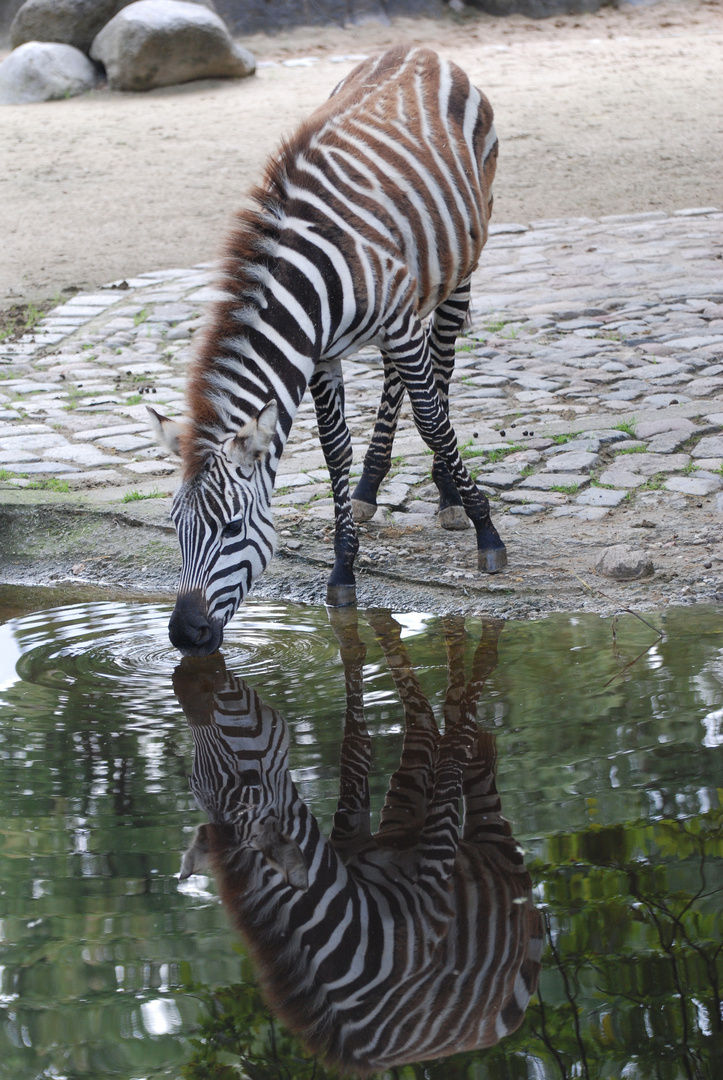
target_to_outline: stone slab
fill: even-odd
[[[624,490],[614,490],[602,488],[593,488],[576,497],[575,502],[579,505],[592,506],[615,507],[619,505],[628,495],[628,491]]]

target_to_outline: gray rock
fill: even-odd
[[[112,89],[139,91],[200,79],[224,77],[245,77],[255,72],[255,60],[248,51],[236,45],[222,20],[212,12],[198,5],[176,0],[139,0],[120,11],[100,32],[92,43],[91,57],[105,66],[109,84]]]
[[[605,550],[598,559],[594,568],[597,573],[617,581],[627,581],[648,577],[654,575],[654,567],[652,561],[644,551],[624,545],[615,545]]]
[[[513,487],[519,479],[519,474],[515,473],[500,471],[489,472],[481,473],[479,478],[482,483],[490,485],[494,488],[503,490],[507,490]]]
[[[557,488],[564,488],[571,493],[589,483],[589,477],[581,473],[556,473],[544,472],[527,477],[520,483],[520,488],[527,488],[537,491],[548,491]]]
[[[705,436],[691,452],[693,457],[697,459],[699,458],[718,457],[723,456],[723,435]]]
[[[21,104],[66,98],[79,95],[93,88],[97,80],[96,70],[93,65],[81,51],[69,45],[35,41],[22,45],[11,53],[0,65],[0,104]]]
[[[544,457],[552,457],[561,453],[567,453],[588,452],[593,454],[598,452],[602,444],[601,440],[597,438],[580,438],[571,440],[567,443],[560,445],[555,445],[544,451]]]
[[[31,41],[64,43],[88,53],[94,39],[104,26],[122,9],[134,0],[25,0],[13,19],[10,30],[12,49]],[[199,3],[215,11],[212,0],[186,0],[192,3]]]
[[[65,43],[87,53],[95,36],[102,28],[124,5],[124,0],[26,0],[16,14],[10,29],[11,46],[15,49],[27,42],[36,41]]]
[[[601,484],[608,485],[612,485],[619,488],[637,488],[646,482],[644,476],[615,465],[602,473],[599,478]]]
[[[527,516],[531,516],[545,511],[546,507],[539,503],[528,503],[526,504],[514,505],[510,508],[509,513],[514,515]]]
[[[719,491],[721,487],[721,480],[709,477],[707,478],[687,476],[674,476],[665,481],[665,486],[667,490],[674,491],[696,496],[704,496]]]
[[[597,463],[598,458],[596,453],[580,451],[581,452],[564,452],[551,458],[546,464],[547,471],[566,472],[588,471],[591,467]]]
[[[601,506],[614,507],[624,500],[629,493],[625,490],[620,490],[600,488],[593,488],[578,496],[575,500],[576,504],[590,506]]]

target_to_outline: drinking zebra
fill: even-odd
[[[175,689],[192,730],[195,748],[191,786],[208,819],[182,860],[181,878],[211,864],[224,902],[257,965],[259,979],[271,1007],[324,1061],[361,1074],[491,1045],[518,1027],[538,978],[542,941],[541,919],[531,903],[530,879],[502,811],[495,783],[495,740],[475,726],[476,702],[485,679],[495,664],[499,624],[488,626],[476,654],[472,677],[465,685],[463,620],[448,623],[450,685],[444,707],[447,729],[441,738],[399,636],[399,626],[387,614],[370,617],[403,701],[406,729],[400,766],[392,777],[376,835],[370,832],[369,793],[370,739],[364,722],[362,675],[364,652],[352,614],[337,627],[345,666],[347,705],[341,759],[340,797],[328,841],[289,776],[287,725],[243,681],[224,671],[220,657],[210,673],[200,677],[197,664],[184,660],[174,676]],[[465,811],[462,837],[458,831],[460,795]]]
[[[366,520],[375,512],[377,488],[390,468],[392,441],[405,390],[421,437],[434,452],[433,476],[439,490],[441,524],[456,529],[469,518],[475,526],[479,569],[494,574],[506,565],[506,549],[491,521],[488,502],[471,479],[461,459],[448,414],[448,386],[454,363],[454,343],[469,308],[470,280],[487,237],[498,146],[490,104],[459,68],[423,48],[396,48],[360,64],[269,162],[262,185],[252,193],[256,208],[240,213],[227,245],[224,285],[227,298],[219,303],[190,376],[186,427],[149,410],[157,435],[168,448],[182,456],[184,476],[172,508],[183,560],[177,603],[168,628],[173,644],[188,655],[208,655],[221,644],[224,627],[276,550],[270,502],[279,461],[295,415],[308,385],[315,405],[320,441],[330,475],[335,511],[334,567],[328,580],[327,603],[340,606],[355,602],[354,562],[359,545],[353,519]],[[345,418],[341,358],[370,342],[380,347],[384,364],[382,400],[361,477],[351,500],[348,481],[353,449]]]

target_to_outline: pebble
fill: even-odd
[[[467,464],[476,470],[480,488],[520,520],[545,513],[594,520],[612,513],[626,499],[673,508],[709,494],[722,513],[723,405],[723,279],[708,254],[723,242],[723,212],[712,207],[684,214],[622,215],[494,226],[472,283],[471,327],[450,388],[452,415],[462,449],[476,447]],[[118,499],[144,476],[164,476],[170,489],[179,479],[179,462],[154,445],[146,419],[145,402],[161,403],[169,416],[182,413],[185,377],[195,338],[219,295],[213,266],[145,273],[92,293],[78,294],[54,309],[19,341],[0,341],[0,467],[7,472],[64,476],[73,487],[102,487],[108,500]],[[300,408],[279,469],[275,505],[290,521],[299,514],[325,525],[333,516],[328,477],[318,442],[313,407],[307,395]],[[436,492],[430,484],[431,457],[416,433],[405,402],[394,449],[396,471],[381,488],[376,522],[436,529]],[[345,361],[347,415],[354,456],[353,475],[358,476],[378,405],[382,368],[375,349],[365,348]],[[500,461],[500,448],[513,450]]]

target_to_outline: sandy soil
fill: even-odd
[[[99,91],[79,99],[0,109],[0,310],[26,300],[46,300],[66,289],[91,287],[152,268],[189,265],[216,257],[230,217],[278,141],[325,98],[354,62],[336,57],[375,52],[396,41],[424,42],[460,63],[493,101],[501,147],[494,210],[499,222],[722,204],[723,84],[723,7],[714,0],[682,0],[544,21],[474,15],[443,20],[397,20],[392,25],[306,31],[244,40],[263,65],[254,78],[238,82],[202,82],[141,95]],[[314,58],[310,65],[288,66],[283,61]]]

